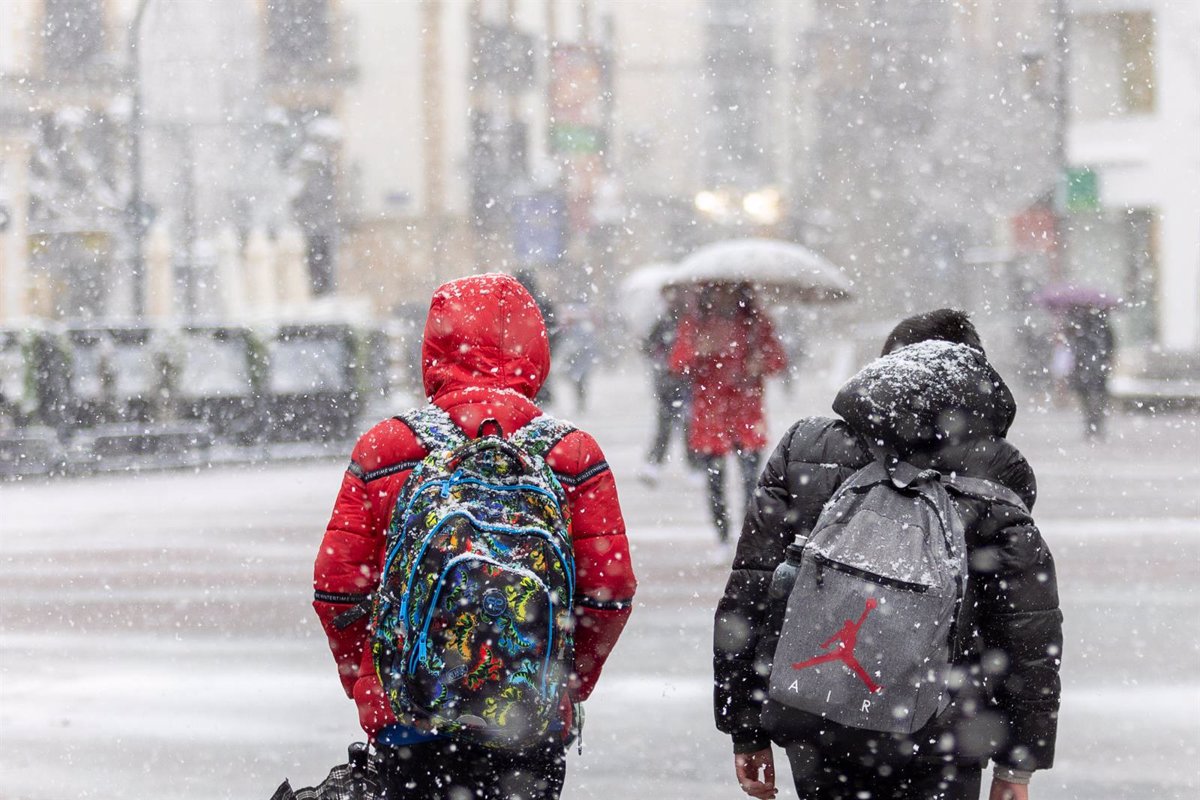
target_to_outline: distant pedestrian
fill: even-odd
[[[1064,407],[1070,403],[1071,382],[1074,369],[1074,355],[1064,333],[1060,331],[1055,333],[1051,347],[1049,369],[1051,392],[1051,399],[1056,407]]]
[[[639,479],[653,487],[660,479],[662,466],[667,457],[673,432],[678,431],[689,467],[694,462],[687,436],[691,397],[689,378],[671,371],[670,362],[683,312],[682,293],[675,289],[669,289],[667,296],[667,307],[658,318],[642,343],[641,349],[650,366],[655,406],[655,431],[645,463],[638,473]]]
[[[514,275],[515,279],[525,288],[534,299],[545,325],[545,334],[550,351],[553,358],[561,333],[560,322],[555,305],[541,289],[533,272],[527,269],[520,269]],[[544,406],[553,402],[553,392],[551,382],[547,380],[541,386],[534,400],[540,406]]]
[[[597,321],[592,310],[584,301],[564,307],[561,316],[561,332],[559,338],[559,362],[563,364],[566,375],[574,390],[577,414],[586,411],[590,378],[599,358]]]
[[[691,449],[702,459],[706,469],[710,511],[721,544],[727,543],[731,526],[725,492],[725,457],[733,453],[741,468],[744,497],[748,503],[758,476],[762,450],[767,443],[764,404],[764,379],[783,370],[787,365],[786,355],[767,314],[759,309],[751,286],[743,284],[716,284],[703,287],[696,311],[683,319],[670,359],[670,370],[689,379],[692,395],[689,441]]]
[[[554,800],[563,788],[567,744],[583,719],[577,705],[588,698],[629,615],[636,584],[613,475],[593,436],[544,414],[532,401],[549,372],[550,357],[544,321],[531,294],[510,276],[472,276],[445,284],[434,293],[424,333],[422,367],[427,405],[373,426],[356,444],[314,565],[315,607],[329,642],[344,691],[357,702],[360,723],[375,745],[386,798]]]
[[[1116,345],[1114,333],[1105,308],[1077,307],[1068,312],[1065,322],[1065,334],[1074,360],[1070,383],[1079,398],[1084,420],[1084,434],[1086,439],[1103,439],[1105,435],[1105,420],[1108,414],[1109,389],[1108,381],[1112,368]]]
[[[726,588],[717,610],[714,637],[716,726],[732,738],[736,778],[746,794],[761,799],[776,797],[773,742],[785,748],[800,799],[809,800],[979,800],[983,765],[995,761],[990,800],[1028,800],[1030,775],[1053,765],[1059,703],[1062,624],[1053,558],[1029,512],[1037,494],[1033,470],[1005,436],[1017,412],[1013,397],[984,354],[978,334],[965,314],[944,308],[904,320],[890,333],[881,357],[850,380],[833,401],[840,418],[803,418],[786,433],[764,468],[748,510]]]

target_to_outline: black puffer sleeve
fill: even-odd
[[[812,528],[825,503],[844,480],[871,460],[868,450],[843,421],[825,418],[802,419],[790,429],[770,456],[749,504],[731,573],[716,613],[714,632],[714,705],[717,729],[732,736],[735,752],[752,752],[766,747],[771,741],[761,730],[760,713],[766,690],[766,676],[755,668],[755,654],[767,614],[767,594],[773,570],[783,561],[786,547],[801,532]]]
[[[980,520],[978,544],[972,555],[973,576],[977,581],[976,596],[978,604],[976,623],[984,648],[982,663],[990,676],[993,697],[1007,724],[1007,740],[993,756],[998,764],[1028,770],[1049,768],[1053,764],[1060,694],[1059,670],[1063,644],[1062,623],[1054,561],[1050,551],[1028,512],[1002,502],[989,503]]]
[[[986,477],[1007,487],[1016,493],[1026,505],[1027,509],[1032,509],[1037,499],[1037,481],[1032,467],[1016,447],[1003,438],[989,438],[982,447],[989,461],[983,472]]]

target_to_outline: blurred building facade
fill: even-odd
[[[1175,0],[1074,0],[1070,4],[1069,38],[1071,42],[1070,109],[1068,155],[1074,179],[1067,201],[1073,208],[1069,242],[1072,275],[1108,290],[1126,302],[1126,335],[1136,341],[1156,343],[1169,350],[1200,350],[1200,4]]]
[[[804,107],[804,160],[795,164],[806,238],[852,272],[866,292],[868,313],[897,314],[944,304],[974,309],[1024,303],[1017,290],[1025,278],[975,263],[969,253],[994,242],[996,225],[1053,190],[1056,178],[1055,61],[1052,3],[1039,0],[1017,3],[982,0],[950,4],[908,0],[850,3],[815,0],[803,36],[804,47],[797,75]]]
[[[0,197],[10,222],[0,228],[2,306],[5,317],[209,320],[297,309],[334,291],[346,200],[340,179],[340,126],[336,120],[342,88],[353,78],[353,65],[342,46],[344,25],[335,0],[274,0],[270,2],[176,3],[161,0],[11,0],[0,25],[0,108],[4,109],[0,138]]]
[[[701,0],[644,4],[611,0],[237,0],[215,4],[136,0],[9,0],[0,30],[0,209],[0,277],[6,314],[117,315],[158,308],[147,286],[173,285],[175,312],[201,316],[332,297],[359,296],[379,315],[422,305],[433,285],[455,275],[484,269],[527,270],[563,298],[601,293],[638,264],[679,258],[707,240],[767,234],[807,243],[847,269],[864,288],[861,314],[880,318],[941,303],[1021,311],[1040,287],[1062,279],[1099,284],[1125,297],[1124,337],[1176,349],[1198,347],[1200,258],[1197,55],[1200,4],[1176,0],[966,0]],[[140,120],[136,171],[130,142],[134,115]]]
[[[352,274],[345,279],[373,296],[419,301],[442,278],[471,269],[529,270],[558,294],[574,296],[608,288],[630,269],[646,262],[680,257],[707,240],[731,235],[780,232],[784,193],[795,161],[790,61],[804,4],[781,0],[730,0],[648,4],[593,0],[431,0],[403,5],[344,0],[356,20],[361,75],[346,93],[346,152],[358,200]]]
[[[356,199],[352,267],[345,273],[346,284],[378,300],[382,308],[422,302],[438,281],[473,270],[526,270],[564,294],[583,292],[591,276],[607,274],[604,252],[591,246],[605,222],[605,206],[615,173],[610,160],[612,7],[609,3],[575,0],[425,0],[419,3],[377,3],[366,0],[345,0],[346,9],[355,16],[361,75],[347,91],[345,148]]]
[[[630,232],[629,259],[630,263],[675,260],[706,241],[732,236],[793,234],[798,165],[806,161],[801,130],[805,120],[795,77],[803,27],[811,12],[810,3],[769,0],[708,1],[685,4],[658,4],[638,9],[621,3],[615,6],[616,113],[614,150],[632,212],[624,224]]]
[[[0,54],[0,105],[5,109],[0,158],[0,191],[7,223],[0,232],[0,286],[4,295],[0,308],[7,319],[32,313],[49,316],[54,308],[93,308],[99,304],[106,288],[123,277],[109,267],[119,246],[124,213],[120,199],[119,160],[121,155],[113,110],[121,75],[113,57],[111,19],[101,4],[78,4],[18,0],[6,5]]]

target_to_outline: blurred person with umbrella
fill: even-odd
[[[728,545],[730,524],[724,486],[726,456],[733,452],[740,464],[746,501],[752,494],[767,441],[764,408],[764,377],[783,371],[787,364],[786,355],[768,316],[760,310],[752,284],[711,282],[701,285],[697,309],[682,320],[670,358],[670,371],[689,378],[693,390],[689,438],[689,445],[706,466],[709,506],[721,546]]]
[[[666,284],[699,298],[694,311],[684,318],[670,358],[671,371],[688,377],[693,388],[689,443],[707,469],[710,508],[721,544],[728,543],[729,523],[724,491],[724,458],[733,452],[740,462],[747,503],[757,480],[763,448],[767,445],[764,406],[764,377],[784,371],[788,363],[787,354],[761,304],[772,299],[810,305],[849,299],[852,285],[836,266],[805,247],[774,239],[748,238],[722,241],[700,248],[682,261]]]
[[[1109,317],[1109,311],[1120,303],[1115,297],[1100,290],[1072,285],[1050,286],[1038,295],[1039,303],[1052,311],[1063,314],[1062,334],[1072,357],[1069,381],[1071,387],[1078,396],[1084,419],[1084,437],[1090,440],[1104,438],[1104,427],[1108,404],[1108,379],[1112,369],[1116,347],[1116,341]]]
[[[1079,397],[1084,419],[1084,438],[1104,440],[1104,428],[1108,405],[1108,379],[1112,369],[1116,345],[1114,333],[1108,317],[1107,309],[1100,307],[1075,307],[1067,314],[1064,328],[1074,357],[1071,385]]]
[[[567,305],[562,311],[559,319],[560,327],[558,342],[561,352],[560,359],[565,362],[565,373],[574,389],[577,414],[586,412],[590,376],[599,359],[598,334],[598,320],[584,297],[579,302]]]

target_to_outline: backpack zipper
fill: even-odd
[[[553,501],[560,517],[563,517],[561,505],[553,493],[532,484],[492,484],[472,478],[458,480],[459,484],[475,484],[496,491],[532,491],[546,496]],[[449,520],[457,516],[467,516],[472,523],[485,530],[497,530],[497,527],[482,522],[469,514],[464,512],[446,515],[432,530],[428,532],[414,561],[419,560],[433,535]],[[453,478],[441,481],[428,481],[418,486],[413,492],[397,525],[402,525],[419,495],[431,488],[442,486],[443,496],[448,493],[448,487]],[[399,554],[403,541],[403,537],[397,537],[385,560],[381,575],[388,575],[393,559]],[[565,568],[569,563],[572,569],[568,571],[573,591],[574,573],[574,564],[573,559],[569,562],[547,534],[542,536],[553,547]],[[501,532],[518,533],[542,533],[540,529],[505,527],[498,528]],[[407,604],[407,598],[412,589],[411,580],[407,586],[401,614],[403,618]],[[385,607],[391,604],[384,594]],[[402,572],[408,565],[401,563]]]
[[[569,593],[574,596],[575,577],[574,558],[567,559],[563,551],[554,541],[550,533],[539,528],[509,526],[483,522],[466,511],[455,511],[441,519],[436,526],[427,533],[412,563],[419,563],[425,551],[435,535],[451,520],[457,518],[465,518],[474,526],[482,530],[494,533],[502,533],[510,535],[531,535],[544,540],[551,546],[563,567],[568,581]],[[401,605],[400,617],[402,621],[407,621],[408,600],[411,596],[416,573],[411,569]],[[401,542],[398,542],[386,561],[381,574],[385,575],[389,572],[391,561],[399,550]],[[411,565],[401,565],[405,568]]]
[[[901,590],[918,593],[927,593],[931,587],[924,584],[906,581],[876,574],[872,572],[836,561],[818,552],[813,552],[812,557],[817,566],[817,582],[819,587],[823,582],[823,569],[828,568],[863,579],[876,584]]]

